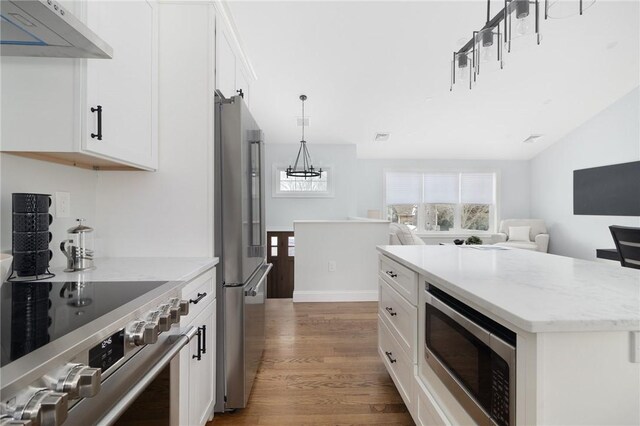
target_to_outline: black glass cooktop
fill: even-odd
[[[124,282],[87,282],[83,283],[71,282],[6,282],[2,284],[0,304],[1,326],[0,334],[1,346],[0,366],[4,366],[17,359],[51,342],[166,283],[166,281],[146,281]]]

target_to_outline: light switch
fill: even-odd
[[[331,272],[335,272],[336,270],[336,261],[329,261],[328,264],[328,271]]]
[[[57,218],[63,218],[70,217],[71,210],[70,209],[70,192],[55,192],[55,209]]]

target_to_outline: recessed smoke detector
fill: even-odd
[[[297,117],[297,126],[300,127],[308,127],[309,125],[309,117]]]
[[[390,133],[386,132],[379,132],[375,134],[374,139],[375,142],[379,142],[388,141],[390,136]]]
[[[532,134],[523,141],[523,143],[533,143],[537,141],[544,136],[541,134]]]

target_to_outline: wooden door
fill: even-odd
[[[267,281],[267,298],[292,298],[294,286],[294,271],[295,241],[293,232],[268,232],[268,252],[267,261],[274,264]]]

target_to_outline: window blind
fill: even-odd
[[[459,174],[423,174],[423,203],[433,203],[454,204],[459,202]]]
[[[494,173],[462,173],[461,178],[460,193],[461,203],[472,204],[495,204],[494,177]]]
[[[421,201],[421,182],[422,174],[418,173],[396,173],[390,172],[386,174],[386,202],[388,205],[397,204],[419,204]]]

